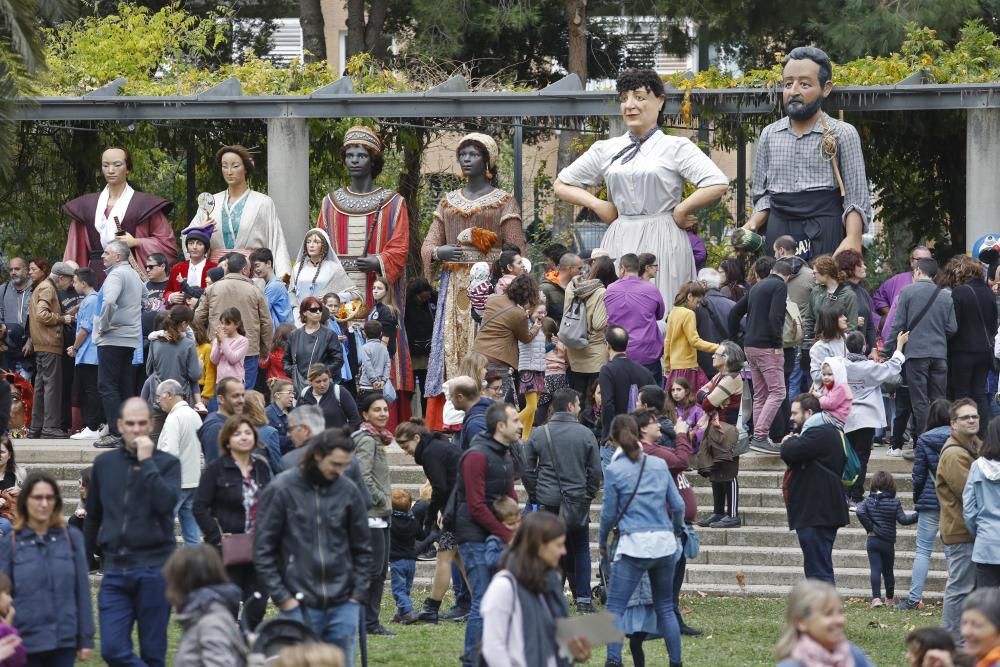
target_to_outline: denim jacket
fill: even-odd
[[[622,453],[608,465],[605,474],[605,489],[600,523],[599,544],[606,545],[609,534],[614,527],[613,523],[635,489],[643,459],[645,459],[645,467],[635,496],[622,517],[618,526],[621,532],[670,531],[676,535],[683,532],[685,505],[664,461],[642,454],[635,463]],[[670,520],[665,510],[668,506],[670,511]]]

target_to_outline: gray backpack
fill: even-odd
[[[589,332],[586,307],[582,299],[574,298],[564,310],[558,333],[558,338],[566,347],[576,350],[583,349],[589,343]]]

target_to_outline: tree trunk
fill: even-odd
[[[586,19],[586,0],[565,0],[565,18],[567,23],[569,38],[569,49],[567,67],[569,72],[578,76],[581,82],[585,85],[587,80],[587,42]],[[552,233],[554,242],[564,242],[568,241],[574,218],[574,206],[557,200],[554,212]],[[557,161],[557,173],[573,162],[577,155],[574,145],[580,136],[578,132],[563,130],[560,134]]]
[[[381,62],[386,60],[390,41],[382,35],[388,11],[388,0],[346,0],[347,14],[346,59],[365,52],[370,53],[377,60]]]
[[[347,32],[345,43],[345,60],[366,51],[365,42],[365,4],[364,0],[347,0],[346,4],[347,14],[346,22]]]
[[[423,276],[423,270],[420,251],[423,240],[420,235],[421,228],[419,193],[421,181],[421,167],[423,153],[429,140],[429,131],[424,128],[414,128],[400,131],[415,133],[416,141],[403,141],[403,163],[398,177],[397,186],[399,194],[405,199],[409,215],[410,240],[409,245],[409,257],[406,270],[410,276]]]
[[[304,61],[308,63],[321,62],[327,60],[327,54],[325,36],[325,24],[320,0],[299,0],[300,16],[300,22],[303,38]]]

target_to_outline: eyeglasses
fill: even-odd
[[[307,312],[314,313],[316,313],[322,312],[322,307],[311,307],[304,310]]]
[[[958,416],[956,418],[957,421],[976,421],[980,418],[978,414],[972,414],[968,415],[964,415]]]

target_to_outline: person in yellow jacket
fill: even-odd
[[[664,369],[667,374],[666,387],[670,387],[674,380],[680,377],[686,378],[692,387],[700,387],[707,383],[708,379],[697,364],[697,351],[714,353],[718,348],[718,344],[703,340],[697,332],[695,310],[704,298],[706,291],[704,286],[696,281],[688,281],[682,285],[674,301],[674,306],[667,319],[667,329],[664,345]]]

